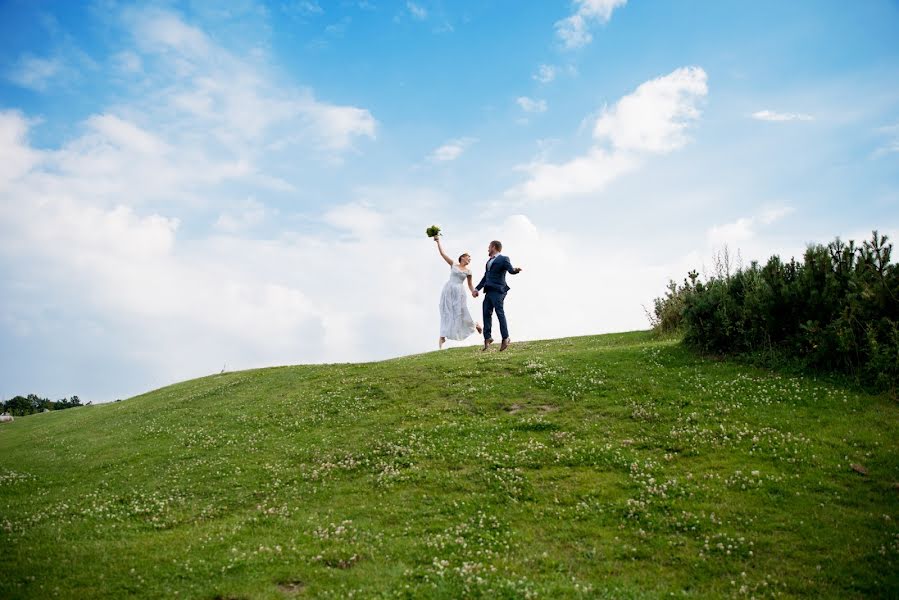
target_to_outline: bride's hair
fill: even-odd
[[[462,253],[464,254],[460,255],[458,259],[459,263],[461,263],[463,257],[469,257],[470,259],[470,255],[467,253]]]

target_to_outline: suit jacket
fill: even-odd
[[[510,288],[506,283],[505,278],[507,273],[516,274],[509,258],[498,253],[494,258],[492,263],[485,273],[482,279],[476,287],[477,290],[484,288],[494,289],[506,293]]]

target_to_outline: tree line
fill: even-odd
[[[2,402],[2,412],[10,414],[14,416],[22,416],[42,412],[46,410],[61,410],[85,405],[81,401],[77,395],[70,398],[65,398],[54,401],[47,398],[42,398],[34,394],[29,394],[26,396],[16,396],[6,401]],[[92,404],[89,401],[86,405]]]

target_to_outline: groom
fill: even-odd
[[[486,264],[486,273],[471,295],[476,298],[483,287],[485,295],[483,303],[483,316],[484,320],[483,333],[485,339],[483,350],[487,350],[493,341],[491,334],[493,313],[495,309],[500,326],[500,332],[503,337],[500,349],[502,351],[506,350],[511,342],[509,335],[504,309],[504,301],[506,294],[510,288],[505,282],[506,273],[515,274],[520,272],[522,268],[513,268],[510,259],[500,253],[502,249],[502,242],[494,240],[488,246],[489,259]]]

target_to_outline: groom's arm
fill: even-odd
[[[474,288],[478,291],[479,291],[483,288],[486,283],[486,271],[485,273],[478,285]]]
[[[521,268],[513,268],[511,261],[507,256],[506,259],[506,267],[507,272],[514,275],[514,274],[518,274],[521,270]]]

